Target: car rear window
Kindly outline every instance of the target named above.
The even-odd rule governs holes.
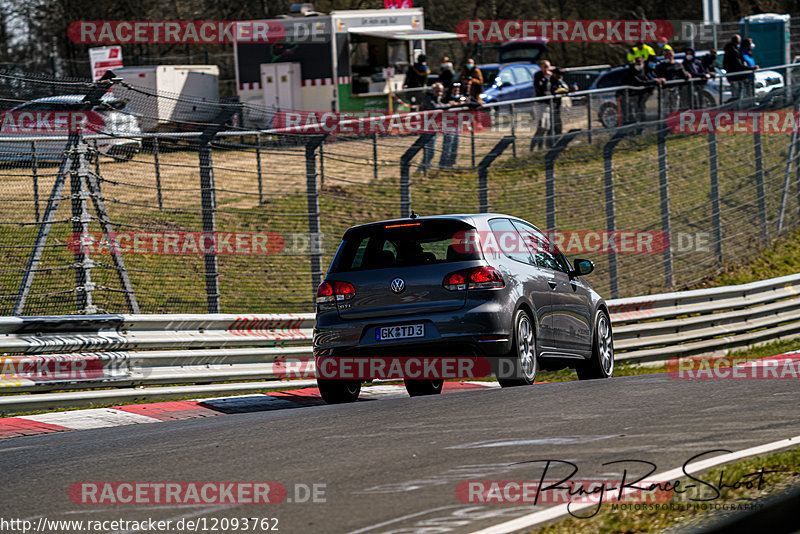
[[[349,230],[345,235],[331,266],[330,272],[343,272],[394,267],[404,267],[482,259],[479,253],[461,245],[465,232],[475,229],[470,225],[459,220],[428,220],[415,222],[394,222]]]

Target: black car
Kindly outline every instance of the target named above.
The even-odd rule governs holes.
[[[317,314],[314,332],[314,351],[319,369],[320,359],[351,357],[373,358],[418,355],[455,355],[485,358],[492,362],[492,369],[508,369],[511,373],[497,373],[501,386],[532,385],[539,369],[575,368],[580,379],[611,377],[614,361],[609,312],[603,299],[583,277],[593,271],[592,261],[578,259],[572,264],[552,246],[547,236],[533,225],[514,216],[486,214],[432,216],[375,222],[351,228],[346,232],[317,294]],[[356,401],[362,381],[317,376],[322,397],[328,402]],[[442,379],[404,380],[411,396],[440,393]]]

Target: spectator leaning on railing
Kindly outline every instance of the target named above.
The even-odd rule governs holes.
[[[562,116],[561,117],[562,100],[569,92],[578,90],[577,84],[570,86],[563,80],[564,71],[560,68],[555,68],[552,73],[551,90],[551,95],[558,97],[553,99],[553,133],[556,135],[561,135],[563,131]]]
[[[460,73],[459,78],[461,85],[463,96],[468,96],[477,101],[482,91],[483,77],[480,70],[475,64],[474,59],[469,58]]]
[[[537,100],[534,104],[534,111],[537,122],[537,129],[531,141],[530,150],[541,149],[544,143],[544,137],[549,134],[551,127],[551,109],[549,100]],[[539,64],[540,70],[534,74],[533,79],[534,92],[536,97],[547,97],[553,95],[553,78],[552,66],[548,60],[542,60]],[[548,146],[550,146],[550,140],[548,140]]]
[[[429,91],[423,92],[420,111],[427,111],[446,110],[450,108],[454,105],[444,94],[444,86],[440,83],[434,83]],[[458,148],[458,133],[444,133],[443,137],[442,152],[439,163],[439,166],[443,168],[452,168],[455,164]],[[425,171],[431,168],[435,150],[436,138],[435,134],[428,143],[423,147],[423,160],[417,170],[420,171]]]
[[[727,73],[727,79],[731,86],[732,100],[740,100],[744,98],[745,94],[745,86],[747,82],[748,72],[755,69],[747,65],[740,48],[741,38],[738,34],[732,36],[730,41],[726,45],[724,49],[723,67]]]
[[[665,80],[656,76],[653,70],[648,67],[642,57],[638,57],[629,66],[624,79],[624,84],[630,86],[642,88],[640,89],[633,89],[626,91],[622,91],[622,95],[624,115],[624,123],[630,123],[642,121],[646,120],[645,109],[646,102],[653,91],[653,86],[658,85],[663,85]],[[630,93],[627,99],[626,98],[626,93]]]
[[[655,74],[657,78],[664,79],[665,81],[688,80],[690,76],[681,64],[675,61],[674,57],[674,53],[672,49],[664,50],[664,59],[655,67]],[[674,85],[668,85],[664,91],[665,94],[666,112],[668,114],[678,110],[680,106],[681,87]]]
[[[691,47],[684,48],[685,57],[682,63],[684,69],[689,75],[692,82],[690,90],[695,99],[697,106],[702,107],[703,103],[701,96],[703,89],[706,84],[707,80],[714,76],[708,72],[708,71],[701,60],[696,57],[695,53],[695,49]]]
[[[754,70],[758,69],[758,64],[757,66],[751,51],[756,47],[751,38],[746,38],[742,40],[741,47],[742,58],[749,69]],[[755,97],[755,74],[751,72],[745,79],[744,88],[746,97],[751,98]]]

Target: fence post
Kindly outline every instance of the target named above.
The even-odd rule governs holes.
[[[571,130],[560,138],[553,148],[548,151],[545,156],[545,174],[546,196],[546,215],[548,234],[557,231],[556,218],[556,201],[554,171],[554,163],[557,157],[566,147],[582,130],[575,130]]]
[[[669,288],[674,285],[673,275],[673,256],[671,242],[671,219],[670,208],[669,185],[667,161],[666,141],[669,131],[666,126],[663,122],[657,136],[660,199],[661,219],[662,232],[667,241],[667,245],[663,253],[665,284]]]
[[[590,144],[592,144],[592,96],[590,93],[587,97],[587,120],[588,142]]]
[[[779,208],[779,212],[776,231],[779,235],[782,231],[786,205],[789,189],[790,180],[792,165],[795,158],[795,147],[797,140],[797,134],[794,130],[791,134],[788,155],[785,168],[785,174],[783,184],[783,189]]]
[[[113,243],[117,243],[112,224],[103,200],[101,190],[101,176],[98,170],[94,175],[90,173],[87,177],[87,184],[90,196],[92,200],[103,235]],[[136,314],[140,313],[140,309],[133,290],[125,265],[123,256],[120,250],[116,247],[111,246],[111,257],[114,267],[117,272],[122,290],[124,292],[127,305],[130,312]],[[99,158],[99,151],[95,147],[95,158]]]
[[[211,152],[211,144],[216,135],[235,112],[235,108],[230,106],[223,106],[221,111],[213,122],[202,133],[199,139],[199,159],[201,190],[201,199],[203,238],[205,242],[211,235],[212,253],[204,253],[207,305],[208,313],[220,313],[220,301],[218,262],[218,248],[216,242],[216,223],[215,219],[216,205],[215,185]]]
[[[38,176],[38,162],[36,152],[35,142],[31,142],[32,169],[33,189],[34,200],[35,220],[38,224],[40,220],[39,193]]]
[[[765,176],[763,164],[763,158],[762,137],[760,132],[753,132],[755,164],[755,171],[758,213],[761,233],[761,238],[764,243],[768,242],[769,238],[767,222],[765,182]]]
[[[73,169],[75,150],[81,138],[80,133],[70,133],[63,154],[62,160],[46,207],[39,226],[39,230],[21,280],[12,310],[12,315],[21,315],[22,313],[44,250],[47,240],[62,194],[68,173]],[[113,83],[109,72],[99,80],[85,97],[83,101],[88,109],[97,104]]]
[[[474,124],[470,125],[471,148],[471,165],[473,169],[476,165],[476,161],[475,140],[475,129]]]
[[[320,172],[320,187],[324,187],[324,181],[325,177],[324,170],[324,139],[319,145]]]
[[[712,220],[714,252],[717,265],[722,266],[722,248],[721,225],[720,202],[718,171],[717,144],[715,133],[712,132],[708,134],[710,177],[711,190],[710,188],[712,208]]]
[[[157,198],[158,202],[159,210],[163,210],[163,203],[162,188],[160,170],[160,153],[159,140],[157,134],[153,139],[153,152],[154,158],[155,174],[157,189]]]
[[[419,136],[412,145],[401,157],[400,162],[400,217],[405,218],[410,216],[411,208],[410,185],[410,165],[413,158],[436,135],[432,133],[424,133]]]
[[[604,184],[605,196],[606,220],[607,230],[611,243],[609,254],[609,277],[611,298],[619,298],[617,258],[616,249],[616,236],[615,199],[613,169],[613,152],[616,145],[631,133],[635,131],[635,126],[620,128],[603,147]]]
[[[377,181],[379,176],[378,169],[378,156],[377,137],[377,133],[373,133],[372,137],[373,159],[373,178]]]
[[[478,187],[479,199],[479,212],[486,213],[489,211],[488,185],[488,169],[495,159],[500,156],[505,149],[516,140],[512,136],[504,136],[490,151],[481,161],[478,166],[479,183]]]
[[[512,154],[515,159],[517,156],[516,143],[515,138],[516,140],[516,122],[515,107],[513,103],[510,106],[510,134],[513,139],[512,144]]]
[[[257,171],[258,191],[259,205],[264,204],[263,189],[262,166],[261,154],[260,139],[260,134],[256,134],[256,155]]]
[[[319,195],[317,187],[316,160],[316,149],[321,146],[325,136],[310,136],[305,146],[307,197],[308,221],[310,250],[310,267],[312,286],[312,295],[316,295],[316,291],[322,280],[321,247]]]
[[[91,270],[93,263],[83,245],[83,237],[88,235],[88,224],[92,220],[87,208],[86,201],[90,198],[87,186],[87,176],[89,172],[87,157],[87,143],[81,142],[75,148],[75,155],[70,173],[71,202],[72,208],[71,212],[74,266],[75,270],[75,287],[76,305],[78,313],[93,314],[97,311],[93,303],[92,292],[95,286],[91,279]]]

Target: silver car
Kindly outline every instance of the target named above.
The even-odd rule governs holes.
[[[126,160],[131,158],[141,150],[141,130],[139,120],[127,108],[125,102],[114,97],[113,93],[106,93],[101,99],[100,104],[91,109],[103,117],[103,125],[98,137],[87,141],[92,144],[97,143],[97,147],[101,154],[118,159]],[[25,140],[22,136],[0,134],[0,161],[31,161],[34,157],[39,161],[60,161],[66,144],[64,139],[47,140],[48,134],[32,134],[36,141]],[[84,95],[75,94],[40,98],[26,102],[9,110],[13,112],[68,112],[85,111],[87,106],[83,103]],[[63,138],[65,134],[54,134],[51,136]]]
[[[375,358],[398,358],[423,355],[475,357],[488,359],[502,387],[532,384],[539,369],[575,368],[580,379],[607,378],[613,374],[614,356],[609,313],[605,302],[583,277],[594,270],[593,262],[577,258],[571,265],[537,227],[517,217],[493,214],[447,215],[391,220],[356,226],[346,232],[317,295],[314,353],[318,370],[322,360],[350,357]],[[359,397],[362,380],[322,377],[318,372],[317,379],[322,396],[328,403],[351,402]],[[443,380],[424,377],[404,380],[411,396],[440,393]]]

